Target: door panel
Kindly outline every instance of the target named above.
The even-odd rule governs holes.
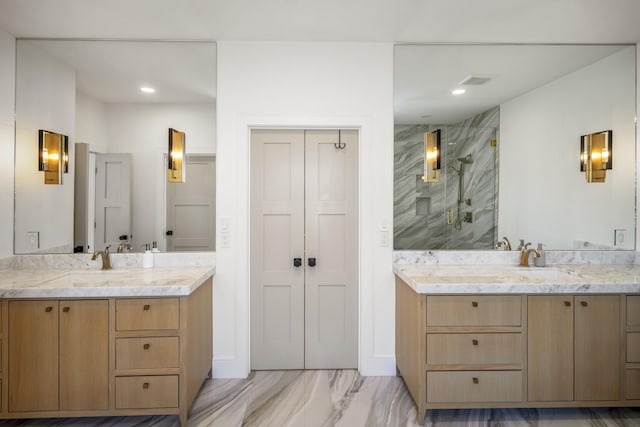
[[[251,369],[304,369],[304,268],[293,266],[293,258],[304,258],[304,131],[295,130],[285,131],[257,131],[252,131],[251,167]]]
[[[318,264],[314,267],[305,266],[305,368],[310,369],[326,369],[357,368],[358,337],[357,333],[358,291],[357,275],[358,197],[358,131],[352,130],[339,132],[334,130],[305,131],[305,235],[305,254],[307,258],[316,258]],[[347,145],[341,149],[335,148],[339,141]]]
[[[167,237],[167,251],[215,251],[215,156],[206,156],[190,155],[186,157],[185,168],[185,183],[167,183],[167,230],[171,230],[172,234]]]
[[[95,223],[95,242],[93,250],[102,250],[109,244],[114,248],[121,242],[119,237],[125,235],[131,238],[131,154],[96,154]]]

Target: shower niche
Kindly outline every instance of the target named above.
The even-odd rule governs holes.
[[[499,132],[499,107],[490,110],[455,124],[427,125],[396,125],[394,135],[394,249],[492,249],[496,243],[497,201],[497,143]],[[427,182],[423,179],[425,154],[424,134],[440,130],[440,179],[436,182]]]

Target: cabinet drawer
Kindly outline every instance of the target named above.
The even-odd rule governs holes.
[[[178,375],[171,375],[169,376],[145,376],[117,377],[115,386],[116,402],[116,409],[166,408],[178,407]]]
[[[640,295],[635,295],[633,296],[627,296],[627,305],[626,309],[627,317],[627,326],[631,326],[640,327]]]
[[[640,399],[640,370],[626,370],[626,399]]]
[[[627,346],[626,361],[629,363],[640,363],[640,333],[626,333],[627,341]]]
[[[521,326],[521,296],[507,296],[427,296],[427,326]]]
[[[179,329],[179,302],[178,298],[153,298],[151,299],[120,299],[116,300],[116,330],[156,330]]]
[[[489,402],[517,402],[522,401],[522,371],[461,371],[457,372],[427,372],[427,403],[466,403]]]
[[[492,365],[515,364],[520,365],[523,353],[522,344],[522,336],[518,333],[504,333],[502,334],[427,334],[427,363],[431,365],[458,365],[481,364]]]
[[[179,367],[179,337],[151,337],[149,338],[120,338],[116,340],[116,369],[134,369]]]

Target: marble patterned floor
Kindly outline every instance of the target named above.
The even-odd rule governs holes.
[[[353,370],[333,371],[255,371],[245,380],[214,379],[206,382],[192,408],[188,423],[189,427],[259,427],[409,427],[418,426],[415,407],[401,379],[396,377],[363,377]],[[585,409],[549,409],[437,410],[429,412],[424,425],[441,427],[510,426],[561,427],[600,426],[640,427],[640,408],[589,408]],[[0,426],[28,426],[49,427],[54,426],[95,427],[179,427],[177,416],[155,416],[151,417],[120,417],[14,420],[0,421]]]

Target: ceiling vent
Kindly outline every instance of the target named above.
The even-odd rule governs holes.
[[[495,78],[496,78],[496,76],[490,75],[470,75],[466,77],[457,85],[482,85]]]

